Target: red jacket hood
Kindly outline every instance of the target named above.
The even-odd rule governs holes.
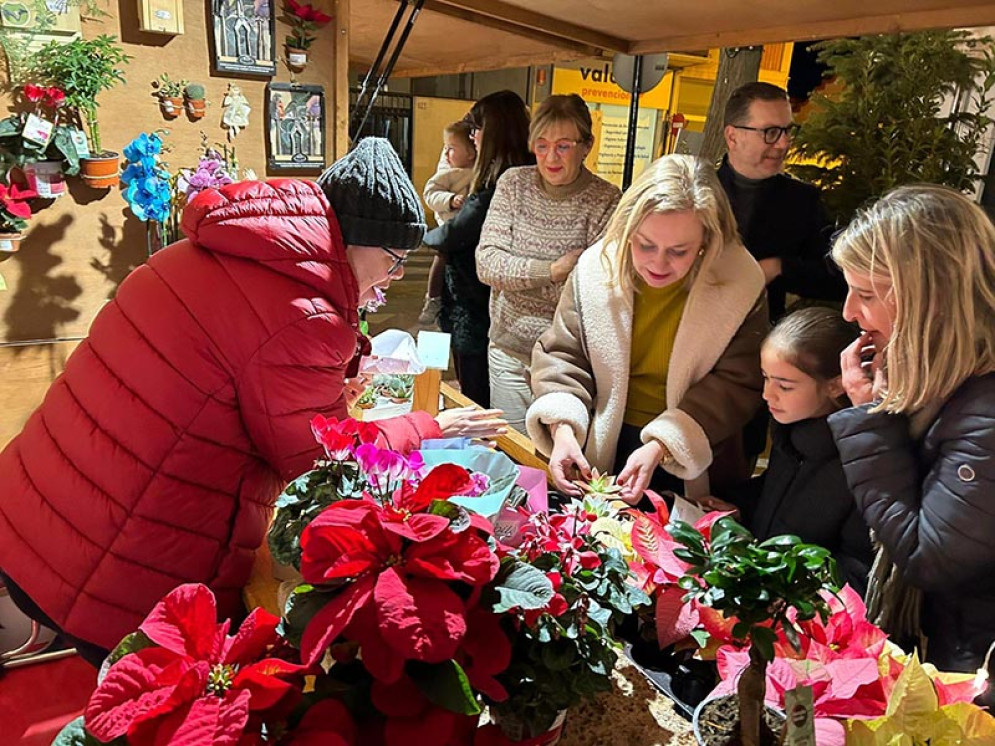
[[[289,276],[314,288],[324,297],[344,302],[354,314],[358,300],[358,286],[347,260],[345,247],[337,220],[321,188],[314,182],[290,179],[240,182],[202,191],[183,211],[182,230],[195,245],[214,253],[243,258],[262,263],[276,272]]]

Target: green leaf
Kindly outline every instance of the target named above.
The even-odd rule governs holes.
[[[455,533],[459,533],[466,530],[470,527],[470,516],[468,511],[464,508],[447,500],[433,500],[427,512],[431,514],[446,517],[450,522],[450,529]]]
[[[465,672],[455,660],[449,660],[435,665],[412,660],[408,663],[406,669],[420,691],[434,704],[450,711],[465,715],[478,715],[481,709]]]
[[[765,660],[769,662],[774,659],[774,644],[777,638],[773,630],[766,627],[754,626],[751,630],[750,634],[752,643],[756,645],[761,656]]]
[[[492,609],[495,613],[503,613],[515,608],[526,610],[543,609],[555,595],[552,583],[542,571],[536,567],[512,558],[505,558],[494,582],[494,588],[499,598],[493,602]]]
[[[152,640],[150,640],[142,631],[138,630],[124,637],[119,644],[113,649],[108,657],[109,664],[112,664],[129,654],[138,652],[143,649],[157,646]]]
[[[84,725],[84,718],[80,716],[66,724],[53,741],[52,746],[127,746],[127,737],[120,737],[106,744],[98,740],[87,732]]]
[[[544,665],[552,671],[564,671],[570,668],[578,657],[578,652],[575,645],[571,642],[562,639],[561,641],[543,646],[541,655],[541,659]]]
[[[301,638],[307,625],[316,613],[322,609],[331,599],[331,594],[317,590],[312,585],[303,584],[294,589],[288,598],[284,615],[278,627],[278,633],[282,636],[292,645],[299,648],[301,643]]]

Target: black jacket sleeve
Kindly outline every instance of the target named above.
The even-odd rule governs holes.
[[[949,400],[926,436],[928,449],[933,455],[930,463],[923,463],[920,446],[910,437],[907,417],[867,411],[869,407],[850,408],[831,415],[828,420],[837,442],[847,480],[862,514],[910,584],[929,592],[947,592],[981,582],[988,584],[995,566],[995,460],[990,456],[995,446],[995,419],[988,398]]]
[[[468,254],[472,256],[479,242],[480,235],[489,205],[491,192],[470,194],[463,206],[452,219],[425,234],[423,242],[436,250],[447,259],[460,255]]]

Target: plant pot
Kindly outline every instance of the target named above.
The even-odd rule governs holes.
[[[186,109],[190,118],[196,120],[204,117],[206,112],[206,100],[202,99],[187,99],[186,104]]]
[[[0,252],[12,253],[17,252],[24,237],[22,233],[0,233]]]
[[[625,643],[624,652],[634,665],[653,685],[674,702],[675,710],[690,721],[696,708],[709,695],[718,682],[717,668],[713,661],[705,661],[694,658],[694,649],[675,651],[673,645],[661,651],[655,641],[638,639],[635,643]]]
[[[511,742],[521,744],[525,746],[555,746],[562,738],[567,710],[560,710],[548,731],[531,737],[525,722],[519,718],[506,714],[502,715],[490,709],[490,720],[500,728],[503,733]]]
[[[693,718],[693,728],[697,743],[703,746],[735,746],[740,743],[738,731],[738,695],[726,695],[708,699],[700,703],[695,710]],[[764,720],[770,732],[770,740],[764,740],[764,733],[761,734],[761,746],[776,746],[780,743],[779,736],[786,718],[783,713],[769,706],[765,706]]]
[[[62,165],[60,161],[54,161],[50,160],[27,164],[23,170],[28,187],[37,193],[40,198],[49,199],[55,199],[62,196],[66,190],[65,180],[62,171]]]
[[[292,47],[286,47],[286,56],[288,65],[296,69],[300,70],[306,67],[308,60],[308,52],[305,50]]]
[[[109,188],[118,184],[120,179],[119,166],[120,159],[119,154],[105,151],[102,155],[81,160],[81,174],[86,184],[93,188]]]
[[[183,99],[179,97],[160,97],[160,108],[165,118],[170,119],[176,118],[183,111]]]

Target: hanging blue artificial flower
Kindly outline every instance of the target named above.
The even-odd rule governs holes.
[[[128,162],[120,180],[127,185],[123,195],[133,213],[140,220],[145,221],[166,222],[170,216],[172,201],[171,175],[160,165],[159,156],[162,151],[162,140],[156,133],[142,133],[122,150]]]

